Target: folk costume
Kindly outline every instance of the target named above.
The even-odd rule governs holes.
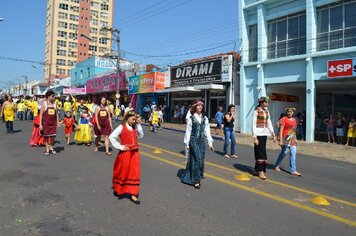
[[[74,139],[76,141],[80,143],[90,144],[91,142],[91,127],[89,123],[89,118],[90,118],[89,114],[81,114],[80,117],[79,123],[79,127],[75,134]]]
[[[100,110],[98,116],[98,121],[95,122],[94,129],[94,134],[98,136],[103,135],[107,136],[111,134],[111,128],[109,118],[110,120],[109,108],[107,107],[100,107]],[[97,127],[97,123],[100,125],[101,129],[100,131]]]
[[[195,114],[189,117],[187,121],[187,126],[184,141],[186,148],[189,148],[189,155],[186,167],[183,174],[180,177],[182,182],[189,185],[195,186],[200,183],[201,178],[204,176],[204,164],[206,147],[205,142],[205,137],[208,141],[208,146],[212,147],[213,140],[210,133],[210,128],[208,119],[206,116]]]
[[[64,116],[63,121],[65,128],[65,134],[72,134],[73,132],[73,125],[75,122],[74,118],[70,117],[65,117]]]
[[[253,121],[252,125],[253,131],[253,137],[257,139],[259,143],[258,145],[254,144],[255,166],[255,171],[258,172],[262,172],[260,171],[266,172],[267,158],[266,148],[267,136],[273,135],[275,137],[272,123],[270,118],[270,114],[267,108],[264,109],[260,107],[257,107],[253,114]]]
[[[36,146],[45,145],[45,141],[44,137],[40,135],[40,131],[39,127],[40,123],[40,116],[36,116],[33,122],[34,125],[32,131],[29,143],[32,146]]]
[[[113,131],[109,137],[111,144],[116,148],[120,150],[116,158],[113,170],[113,176],[112,180],[114,193],[119,195],[128,194],[138,196],[139,192],[140,180],[140,156],[138,144],[138,138],[142,138],[144,134],[141,125],[131,126],[126,123],[120,125]],[[130,149],[127,151],[123,151],[124,145],[128,146]],[[118,140],[120,137],[121,143]]]
[[[43,128],[42,132],[42,136],[47,137],[54,137],[56,136],[57,124],[57,113],[56,108],[54,104],[48,104],[46,100],[44,103],[45,104],[45,108],[42,117],[42,124]]]

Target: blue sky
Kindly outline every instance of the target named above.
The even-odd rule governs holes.
[[[167,65],[175,65],[185,60],[239,49],[238,24],[238,0],[149,0],[115,0],[114,27],[119,27],[121,31],[121,49],[125,58],[136,62],[145,64],[152,63],[163,67]],[[22,75],[28,76],[30,80],[43,79],[42,65],[34,63],[44,61],[44,36],[45,28],[46,0],[13,0],[11,1],[2,1],[0,5],[0,18],[5,18],[0,23],[0,88],[10,83],[17,83],[23,80]],[[9,58],[30,60],[34,62],[27,62],[4,59],[4,57]]]

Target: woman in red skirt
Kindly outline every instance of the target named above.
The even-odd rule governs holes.
[[[109,152],[109,135],[111,134],[112,130],[112,124],[111,113],[109,107],[107,106],[107,102],[106,98],[102,97],[99,106],[96,107],[95,112],[95,117],[94,132],[96,136],[95,143],[95,147],[94,151],[97,152],[99,144],[101,137],[104,137],[105,141],[105,153],[108,157],[109,156],[113,155]]]
[[[143,130],[140,124],[140,118],[135,112],[131,111],[125,114],[125,117],[121,125],[118,126],[112,133],[109,138],[112,145],[119,150],[114,166],[113,171],[113,186],[114,194],[117,195],[129,194],[131,196],[130,200],[137,204],[140,204],[140,200],[138,199],[140,182],[140,156],[138,144],[138,138],[143,138]],[[120,137],[121,143],[118,140]]]
[[[32,131],[29,143],[32,146],[37,147],[35,146],[45,145],[45,141],[44,137],[40,135],[40,130],[39,126],[40,122],[40,116],[36,116],[36,117],[33,122],[34,126]]]
[[[44,154],[47,156],[51,153],[56,155],[56,151],[53,148],[54,137],[56,136],[57,124],[58,124],[56,107],[55,106],[54,101],[55,97],[55,93],[51,90],[50,90],[46,92],[45,96],[46,98],[44,102],[42,103],[40,111],[40,124],[39,129],[40,127],[41,134],[45,139],[46,150]]]

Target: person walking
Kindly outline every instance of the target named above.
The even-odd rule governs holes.
[[[86,107],[84,107],[81,115],[80,116],[77,126],[78,126],[77,130],[74,137],[74,140],[84,145],[90,146],[91,144],[91,129],[90,118],[89,109]]]
[[[215,130],[215,134],[217,134],[221,136],[222,134],[222,124],[224,115],[223,112],[223,108],[221,107],[219,107],[218,110],[215,115],[215,119],[216,125]]]
[[[205,111],[203,102],[199,101],[192,105],[191,110],[192,116],[188,119],[186,129],[184,140],[185,145],[187,150],[189,150],[189,155],[187,163],[186,168],[180,177],[181,178],[181,182],[193,186],[197,189],[201,189],[201,179],[204,175],[204,169],[205,151],[206,147],[204,138],[208,139],[208,143],[210,150],[214,151],[213,145],[213,140],[210,133],[210,127],[208,118],[204,114]]]
[[[66,146],[68,146],[70,145],[70,141],[71,135],[73,132],[73,126],[78,127],[70,111],[68,111],[67,110],[66,115],[60,123],[65,125],[65,134],[66,142]]]
[[[297,147],[296,130],[297,124],[296,120],[293,116],[296,109],[291,107],[287,107],[289,108],[286,108],[286,116],[282,118],[280,122],[279,143],[282,149],[275,164],[275,169],[278,173],[279,172],[281,171],[280,166],[281,163],[287,154],[289,148],[290,154],[290,173],[293,175],[297,176],[301,176],[301,175],[296,169],[296,159]]]
[[[45,145],[45,139],[44,137],[40,135],[40,131],[39,127],[40,121],[40,116],[36,116],[33,122],[33,124],[34,124],[30,138],[29,144],[34,147]]]
[[[109,135],[111,134],[112,128],[112,119],[111,119],[109,107],[107,105],[107,101],[105,97],[102,97],[99,106],[97,106],[95,111],[94,128],[94,132],[96,136],[95,143],[95,147],[94,151],[98,153],[98,148],[101,137],[105,138],[105,155],[107,156],[111,156],[112,154],[109,150]]]
[[[356,123],[355,118],[352,118],[348,125],[347,140],[347,141],[345,145],[348,146],[349,144],[350,138],[352,141],[351,146],[355,146],[354,145],[356,137]]]
[[[230,158],[230,157],[234,158],[238,158],[238,157],[235,153],[236,138],[235,137],[234,128],[235,106],[232,104],[230,104],[227,111],[224,115],[224,120],[223,118],[224,126],[224,140],[225,138],[224,147],[224,157],[226,158]],[[228,146],[231,139],[231,157],[228,153]]]
[[[51,90],[50,90],[46,92],[45,96],[46,100],[42,103],[40,111],[40,126],[39,126],[41,133],[41,135],[45,137],[45,143],[46,149],[44,155],[47,156],[51,153],[56,155],[56,151],[53,148],[54,138],[56,135],[58,121],[56,108],[54,103],[55,93]]]
[[[1,110],[1,117],[3,117],[4,121],[6,124],[7,133],[14,133],[13,126],[16,114],[16,104],[13,102],[12,97],[11,95],[5,95],[5,100],[6,100],[3,104]]]
[[[275,143],[276,139],[268,109],[268,105],[269,99],[266,97],[261,97],[258,101],[258,105],[255,110],[253,114],[253,119],[252,123],[253,133],[254,151],[255,159],[255,171],[259,178],[263,180],[267,178],[265,174],[266,170],[267,162],[267,154],[266,150],[267,136],[272,135]]]
[[[147,123],[150,115],[150,111],[151,111],[150,107],[147,103],[143,109],[144,117],[144,122]]]
[[[119,149],[119,152],[117,156],[114,164],[112,181],[113,187],[114,195],[119,196],[126,194],[131,195],[130,200],[136,204],[140,204],[139,196],[140,178],[140,155],[138,143],[138,139],[143,138],[144,135],[139,116],[134,112],[134,111],[130,111],[125,114],[123,122],[110,134],[109,138],[111,143],[115,148]],[[120,139],[121,143],[117,140]]]

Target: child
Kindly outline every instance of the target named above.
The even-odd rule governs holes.
[[[78,129],[75,134],[74,138],[76,141],[86,145],[89,146],[91,145],[91,128],[89,111],[87,107],[84,107],[83,109],[83,113],[80,115],[78,123],[79,128]]]
[[[151,114],[151,118],[150,118],[152,122],[152,132],[157,133],[157,131],[159,124],[159,112],[157,111],[157,107],[154,107],[154,109],[152,113]]]
[[[117,105],[115,112],[115,118],[116,122],[119,122],[119,118],[121,113],[120,105]]]
[[[40,131],[39,126],[40,117],[38,115],[34,120],[34,125],[30,139],[29,144],[32,146],[37,147],[35,146],[45,145],[45,141],[44,137],[40,135]]]
[[[75,123],[75,121],[73,117],[72,116],[70,111],[67,111],[66,113],[66,117],[59,123],[62,124],[64,123],[65,129],[65,135],[67,143],[66,146],[69,146],[70,144],[70,139],[71,135],[73,132],[73,124],[77,129],[78,127]]]
[[[347,139],[346,146],[350,145],[349,144],[350,139],[352,139],[352,145],[350,146],[354,146],[356,135],[356,125],[355,118],[352,118],[350,122],[349,122],[347,135]]]

